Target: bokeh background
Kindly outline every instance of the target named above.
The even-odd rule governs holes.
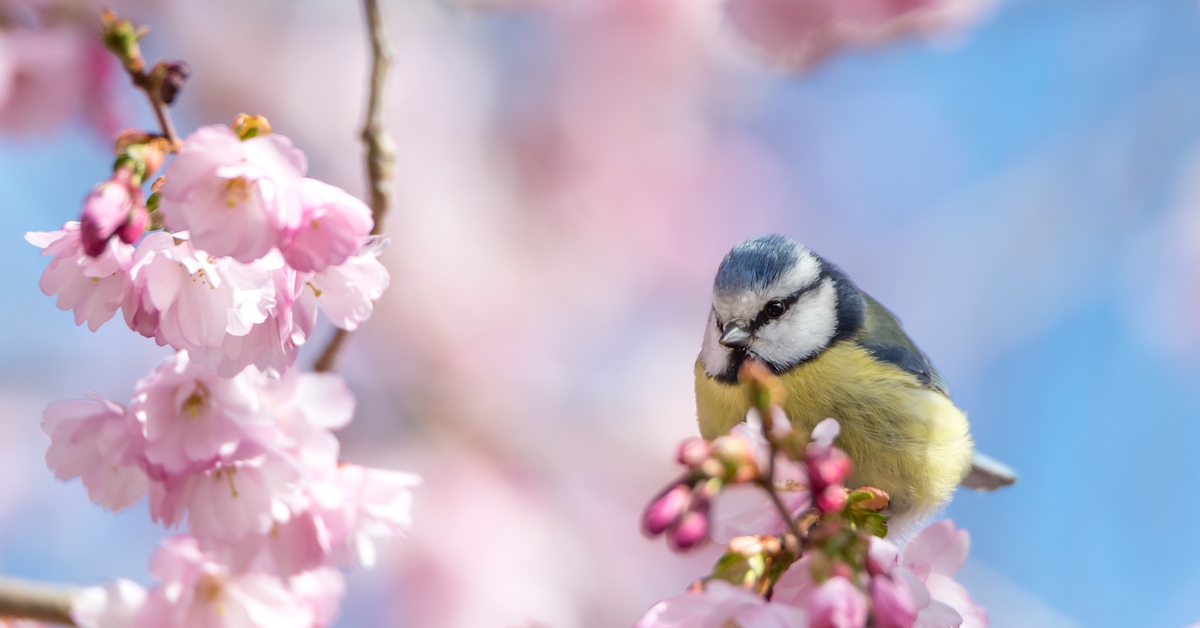
[[[1021,472],[1019,485],[991,495],[960,492],[944,513],[972,532],[972,556],[961,578],[999,628],[1051,626],[1178,627],[1200,619],[1200,498],[1200,9],[1195,0],[1001,0],[953,29],[832,51],[801,69],[765,53],[732,27],[719,0],[548,0],[522,3],[397,0],[384,3],[397,50],[387,120],[398,146],[397,199],[387,221],[392,285],[369,324],[353,338],[340,370],[360,397],[358,418],[341,433],[346,460],[424,474],[412,536],[390,547],[375,571],[354,571],[339,626],[608,628],[629,625],[655,600],[677,593],[711,564],[712,552],[681,559],[637,532],[640,507],[672,474],[672,444],[696,432],[691,378],[715,267],[732,243],[763,231],[789,234],[836,262],[898,315],[947,377],[981,448]],[[149,583],[145,562],[164,532],[149,522],[144,503],[114,516],[90,505],[79,483],[56,483],[40,459],[48,442],[36,427],[44,405],[91,388],[119,401],[166,353],[114,321],[93,335],[36,288],[44,262],[21,235],[74,219],[84,195],[110,168],[106,117],[0,124],[0,507],[0,573],[81,585],[122,576]],[[194,73],[174,114],[183,131],[248,112],[265,114],[308,155],[313,175],[361,193],[360,125],[367,51],[357,2],[346,0],[143,0],[117,5],[155,30],[144,42],[150,56],[187,59]],[[118,88],[106,116],[152,127],[145,104]],[[0,51],[16,59],[25,48],[6,38]],[[80,93],[85,109],[99,106],[95,90]]]

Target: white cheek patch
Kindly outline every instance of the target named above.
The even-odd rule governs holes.
[[[782,318],[768,323],[757,330],[750,350],[775,365],[792,365],[812,356],[824,348],[835,334],[837,326],[837,298],[832,279],[825,278],[818,287],[801,296]]]
[[[700,356],[706,372],[711,377],[715,377],[724,372],[728,367],[731,352],[720,345],[719,340],[721,333],[718,328],[715,314],[711,311],[706,328]]]

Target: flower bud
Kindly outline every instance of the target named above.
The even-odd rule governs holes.
[[[231,127],[235,134],[244,141],[257,136],[270,134],[272,130],[271,126],[266,117],[259,115],[253,115],[242,113],[236,117]]]
[[[819,492],[830,486],[839,485],[851,471],[852,465],[849,457],[839,449],[830,448],[822,452],[808,455],[805,460],[812,489],[815,492]]]
[[[114,152],[117,156],[123,154],[130,146],[147,143],[156,137],[155,135],[140,129],[126,129],[117,136],[114,146]]]
[[[832,577],[837,577],[844,578],[848,580],[853,580],[853,571],[849,565],[839,560],[833,563],[831,571]]]
[[[782,405],[786,396],[786,391],[779,379],[770,368],[763,361],[753,358],[749,358],[743,361],[738,373],[738,381],[748,392],[752,406],[759,409],[764,416],[764,426],[771,421],[770,408],[774,405]]]
[[[725,469],[725,476],[735,483],[741,483],[750,481],[757,477],[759,472],[755,457],[755,449],[753,444],[739,434],[730,434],[720,437],[712,442],[712,457],[722,462]]]
[[[690,511],[684,514],[672,528],[668,529],[666,535],[669,546],[676,552],[686,551],[702,544],[708,538],[709,526],[707,508],[704,512]]]
[[[156,65],[156,73],[161,72],[161,77],[159,85],[159,96],[162,102],[168,105],[173,104],[189,76],[191,71],[189,65],[181,60],[171,62],[161,62]]]
[[[866,596],[845,577],[832,577],[814,590],[809,602],[810,628],[861,628],[866,626],[868,612]]]
[[[144,177],[149,177],[161,167],[172,148],[169,140],[160,136],[156,136],[145,142],[141,150],[141,158],[145,166]]]
[[[103,26],[101,36],[104,46],[118,58],[126,70],[132,73],[141,72],[144,68],[144,61],[142,57],[138,40],[148,32],[148,27],[135,27],[131,21],[119,18],[114,12],[108,9],[102,9],[102,20]]]
[[[129,170],[121,167],[111,179],[100,183],[94,188],[85,201],[80,220],[80,233],[85,253],[92,258],[102,254],[107,246],[108,241],[129,218],[134,203],[129,185]]]
[[[750,535],[736,537],[730,540],[728,547],[730,552],[746,557],[764,553],[765,547],[763,539],[772,537],[761,537]]]
[[[890,501],[888,494],[880,489],[872,487],[861,487],[854,490],[851,496],[851,500],[859,507],[875,511],[881,511],[887,507]],[[865,493],[869,494],[869,496],[862,495]]]
[[[817,494],[815,501],[816,506],[823,513],[839,512],[846,507],[848,491],[844,487],[837,485],[833,485],[825,488],[821,493]]]
[[[691,505],[690,488],[683,484],[677,484],[664,492],[647,507],[643,514],[642,527],[645,534],[652,537],[661,534],[678,521]]]
[[[915,599],[909,587],[905,584],[885,575],[877,575],[871,579],[869,587],[873,610],[874,628],[912,628],[916,621],[917,611]]]
[[[118,229],[117,234],[122,241],[128,244],[135,244],[145,232],[150,220],[149,212],[145,206],[140,204],[135,204],[130,214],[128,221]]]
[[[699,468],[709,456],[712,449],[709,443],[703,439],[698,437],[691,437],[680,442],[677,449],[677,460],[679,464],[694,468]]]

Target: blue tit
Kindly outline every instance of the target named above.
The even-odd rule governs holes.
[[[797,429],[808,432],[820,421],[831,416],[840,422],[841,432],[836,442],[855,464],[847,486],[874,486],[889,493],[891,513],[914,520],[930,514],[946,501],[958,484],[989,490],[1016,480],[1004,465],[975,455],[966,417],[950,399],[947,384],[890,311],[862,290],[838,267],[782,235],[753,237],[735,246],[722,261],[715,279],[712,306],[694,376],[699,428],[707,440],[725,433],[746,417],[750,398],[736,381],[741,362],[753,356],[768,365],[780,379],[787,392],[784,409]]]

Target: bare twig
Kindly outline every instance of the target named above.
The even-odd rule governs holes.
[[[160,97],[157,87],[153,85],[150,75],[143,70],[135,73],[130,71],[130,76],[134,85],[140,89],[146,96],[153,110],[160,127],[162,134],[170,143],[172,152],[178,151],[181,146],[181,142],[176,132],[165,102]]]
[[[71,616],[71,607],[76,591],[71,588],[32,582],[5,577],[0,579],[0,617],[29,619],[70,626],[76,626]]]
[[[385,131],[383,123],[383,101],[386,89],[386,81],[392,60],[393,52],[387,36],[385,21],[378,0],[363,0],[367,25],[371,44],[371,63],[366,120],[360,136],[364,144],[369,200],[374,222],[372,234],[377,235],[383,233],[383,221],[390,204],[393,191],[394,155],[394,143]],[[317,372],[332,371],[350,332],[338,328],[312,367]]]

